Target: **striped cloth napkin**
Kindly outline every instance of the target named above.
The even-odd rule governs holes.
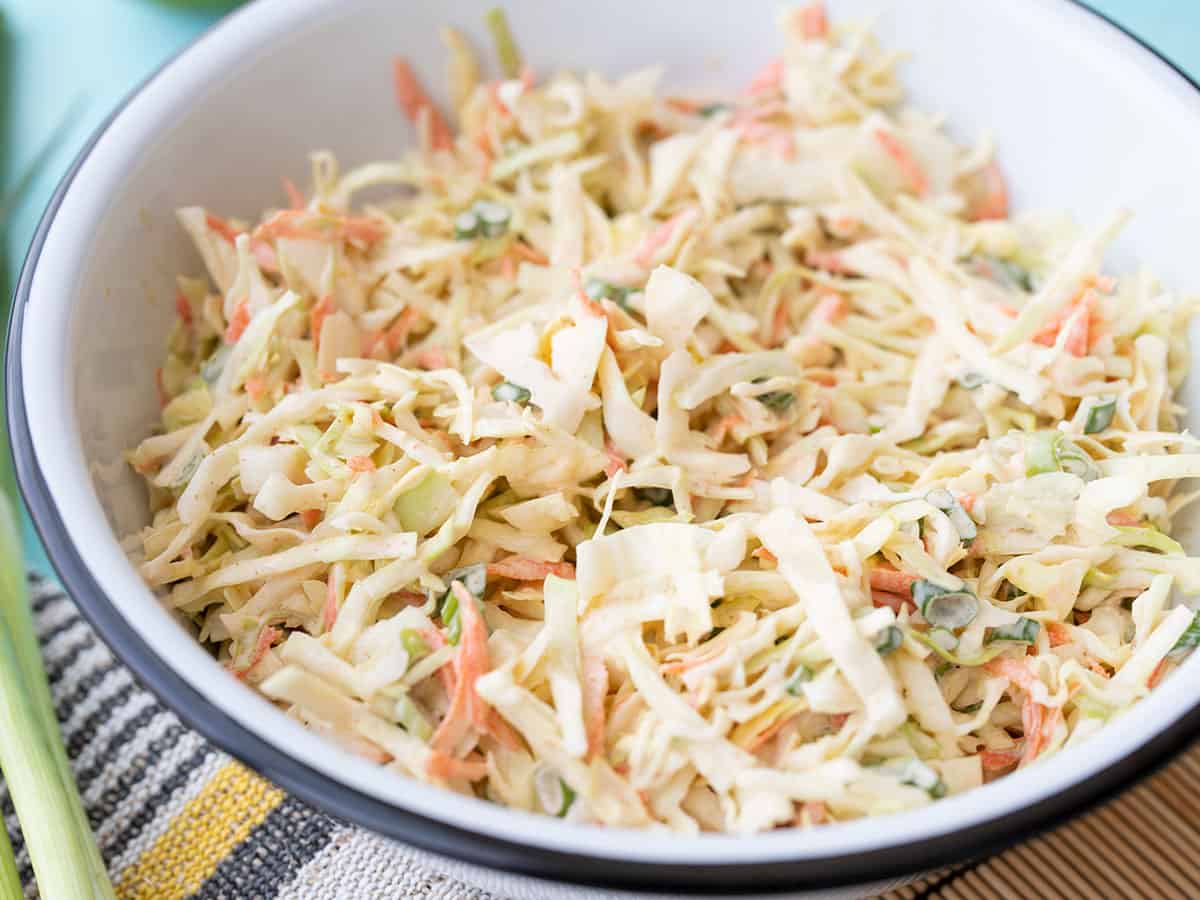
[[[303,898],[309,900],[379,897],[481,900],[496,898],[433,869],[419,853],[313,810],[212,747],[146,691],[111,654],[55,582],[35,578],[32,583],[36,623],[59,716],[79,788],[119,898],[180,898]],[[997,897],[1090,898],[1200,898],[1200,871],[1193,862],[1200,854],[1200,751],[1198,747],[1125,795],[1066,826],[989,859],[957,867],[891,893],[886,900],[980,900]],[[28,898],[37,894],[9,795],[0,781],[0,810],[13,842]]]

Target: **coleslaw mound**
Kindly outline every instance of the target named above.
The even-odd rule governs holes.
[[[222,218],[200,207],[178,211],[207,274],[179,279],[178,318],[159,377],[163,423],[129,457],[149,485],[153,522],[137,536],[143,574],[230,670],[306,725],[387,769],[516,808],[605,825],[746,833],[907,810],[980,785],[1086,740],[1148,693],[1200,642],[1200,623],[1176,595],[1200,592],[1200,562],[1169,536],[1171,518],[1197,496],[1172,487],[1200,474],[1200,441],[1182,430],[1172,395],[1187,369],[1186,325],[1198,306],[1143,274],[1103,275],[1102,257],[1128,215],[1120,210],[1088,232],[1056,217],[1009,218],[1006,188],[988,142],[964,148],[943,135],[938,118],[903,105],[893,54],[860,26],[830,26],[819,4],[782,15],[783,54],[738,94],[720,99],[660,96],[657,72],[536,78],[498,14],[491,19],[505,76],[488,80],[462,35],[446,29],[454,117],[443,117],[402,60],[394,68],[397,96],[421,138],[411,156],[342,171],[330,153],[314,154],[311,189],[251,223]]]

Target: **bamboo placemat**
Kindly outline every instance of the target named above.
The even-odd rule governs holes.
[[[216,750],[137,684],[130,672],[116,660],[56,584],[34,580],[35,619],[76,779],[119,897],[164,900],[187,897],[239,900],[281,897],[326,900],[393,897],[438,900],[498,900],[432,869],[413,851],[315,811]],[[887,895],[887,900],[990,900],[994,898],[1199,898],[1200,887],[1200,745],[1154,777],[1080,819],[990,859],[959,866]],[[0,782],[0,811],[11,836],[29,898],[37,894],[8,793]]]

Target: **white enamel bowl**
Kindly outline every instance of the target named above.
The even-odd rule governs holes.
[[[306,180],[308,151],[328,147],[347,165],[395,155],[412,137],[391,97],[390,59],[406,54],[430,85],[440,85],[443,63],[435,29],[447,22],[466,27],[485,45],[479,24],[487,4],[465,0],[257,0],[209,32],[140,88],[86,147],[49,207],[22,273],[10,338],[8,406],[22,485],[47,549],[66,586],[119,655],[192,726],[296,795],[344,818],[441,856],[457,874],[505,893],[529,896],[613,896],[616,890],[780,896],[840,887],[852,895],[899,877],[995,849],[1084,808],[1165,760],[1200,730],[1200,659],[1191,662],[1120,722],[1081,746],[995,784],[915,812],[800,832],[687,839],[661,834],[578,827],[450,794],[385,772],[313,736],[224,672],[155,601],[117,543],[144,522],[143,496],[120,456],[156,418],[154,375],[172,318],[173,276],[200,265],[172,218],[174,207],[196,203],[245,218],[279,201],[280,175]],[[1140,258],[1173,286],[1200,287],[1194,239],[1200,218],[1200,95],[1194,85],[1114,26],[1067,0],[831,0],[833,17],[876,13],[881,39],[915,54],[903,73],[917,103],[944,111],[962,138],[993,130],[1019,207],[1065,208],[1085,222],[1125,204],[1139,213],[1114,254],[1119,266]],[[672,87],[698,88],[740,85],[775,51],[774,6],[705,0],[653,4],[629,0],[577,4],[511,0],[507,5],[523,49],[540,72],[565,65],[613,74],[662,61]],[[1184,400],[1196,407],[1196,384],[1189,384]]]

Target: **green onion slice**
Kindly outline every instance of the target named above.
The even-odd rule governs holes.
[[[512,214],[510,209],[502,204],[488,201],[480,201],[473,206],[472,211],[478,218],[482,235],[489,237],[496,237],[506,233]]]
[[[634,487],[634,494],[640,499],[650,503],[655,506],[669,506],[673,505],[674,499],[673,491],[667,488],[657,487]]]
[[[988,378],[983,374],[974,370],[965,370],[957,379],[957,383],[966,390],[974,390],[988,382]]]
[[[951,630],[964,627],[974,620],[979,610],[979,599],[968,590],[950,590],[925,579],[921,579],[912,583],[910,591],[913,600],[924,617],[931,625]]]
[[[472,209],[458,214],[453,221],[455,240],[466,240],[478,237],[481,229],[481,223],[478,215]]]
[[[897,772],[900,782],[904,784],[914,786],[926,791],[932,798],[937,799],[943,797],[947,792],[947,786],[938,773],[933,768],[917,759],[910,759],[901,764]]]
[[[531,397],[531,393],[526,387],[507,381],[502,381],[493,387],[492,394],[493,399],[500,401],[514,402],[520,404],[527,404]]]
[[[575,799],[576,794],[562,779],[557,773],[547,766],[540,766],[534,774],[534,788],[540,804],[545,812],[560,818],[566,815]]]
[[[800,696],[803,691],[802,686],[804,683],[812,680],[814,676],[814,672],[807,666],[800,664],[790,681],[786,685],[785,690],[789,695],[796,696]]]
[[[1179,658],[1189,655],[1200,643],[1200,612],[1196,612],[1193,617],[1192,621],[1167,655],[1172,658]]]
[[[875,649],[881,656],[885,656],[900,648],[903,642],[903,633],[901,629],[894,625],[889,625],[880,632],[876,639]]]
[[[1098,477],[1099,473],[1091,457],[1084,451],[1057,431],[1043,431],[1033,433],[1027,437],[1025,447],[1026,475],[1030,477],[1039,474],[1061,471],[1076,475],[1086,481],[1091,481]]]
[[[413,628],[406,628],[401,630],[400,637],[402,645],[408,655],[410,662],[429,654],[430,648],[418,630]]]
[[[985,639],[985,643],[993,643],[999,641],[1010,641],[1034,644],[1040,631],[1040,625],[1037,621],[1024,617],[1020,617],[1017,622],[1008,625],[998,626],[991,629]]]
[[[485,24],[492,38],[502,70],[507,78],[516,78],[520,75],[522,67],[522,56],[510,29],[505,12],[501,7],[495,7],[487,12],[485,18]]]
[[[1088,412],[1084,429],[1085,434],[1093,434],[1102,432],[1110,426],[1114,417],[1116,409],[1116,397],[1098,401]]]

